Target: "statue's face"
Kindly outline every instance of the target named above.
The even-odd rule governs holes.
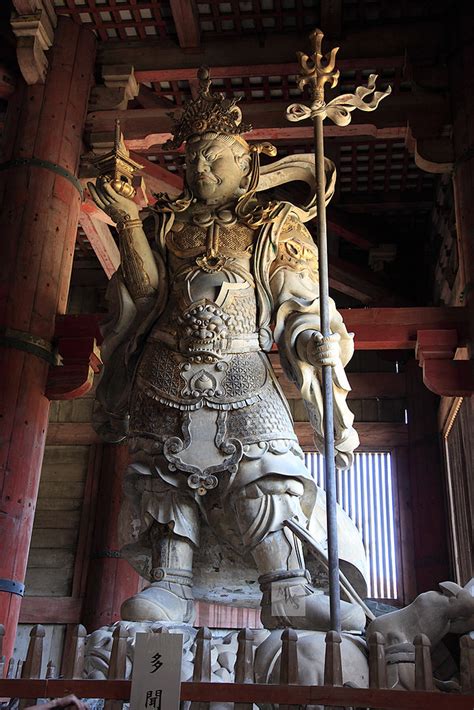
[[[197,198],[210,204],[222,204],[241,194],[241,188],[245,178],[249,171],[250,162],[248,152],[243,151],[241,146],[235,143],[231,144],[225,138],[220,136],[207,138],[205,136],[187,142],[186,149],[186,178],[188,186]]]

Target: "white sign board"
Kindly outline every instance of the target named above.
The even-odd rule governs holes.
[[[183,638],[182,634],[157,633],[137,633],[135,645],[130,704],[130,710],[179,710],[180,702],[181,670],[182,658]]]

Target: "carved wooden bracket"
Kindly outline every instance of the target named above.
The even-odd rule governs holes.
[[[112,65],[102,67],[102,75],[104,82],[104,86],[97,86],[92,89],[89,104],[89,111],[116,110],[127,110],[128,102],[139,94],[139,85],[134,74],[134,67],[131,65]]]
[[[50,0],[13,0],[14,10],[11,17],[11,25],[17,40],[17,59],[23,76],[28,85],[40,83],[44,83],[48,67],[46,52],[51,47],[54,36],[54,30],[57,20],[54,8]]]
[[[94,375],[99,372],[102,365],[98,345],[102,340],[99,328],[99,316],[93,315],[57,316],[55,337],[57,350],[62,359],[62,366],[50,367],[45,394],[49,400],[66,400],[81,397],[91,390],[93,383]]]
[[[457,330],[418,330],[415,354],[423,371],[423,380],[426,387],[436,394],[443,396],[453,396],[460,397],[471,396],[474,392],[474,360],[454,360],[459,343]]]

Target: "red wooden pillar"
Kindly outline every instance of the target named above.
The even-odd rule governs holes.
[[[399,475],[408,475],[413,515],[413,557],[416,594],[431,590],[436,590],[439,582],[451,579],[451,572],[449,562],[445,483],[443,477],[441,446],[437,417],[439,398],[424,386],[422,378],[422,370],[414,359],[408,362],[406,370],[408,430],[409,441],[408,448],[408,466],[406,472],[398,471]]]
[[[120,619],[120,608],[123,601],[139,591],[142,581],[138,574],[127,561],[121,558],[119,549],[118,522],[122,499],[122,485],[124,472],[128,463],[128,448],[124,445],[109,445],[103,445],[103,453],[96,507],[96,518],[93,535],[93,542],[87,580],[87,589],[84,601],[82,622],[90,632],[104,625],[109,625]]]
[[[95,56],[96,41],[93,34],[66,18],[60,18],[53,46],[48,53],[49,69],[44,85],[26,86],[23,82],[9,101],[0,177],[0,392],[0,622],[7,628],[5,655],[10,655],[15,637],[34,515],[48,420],[49,403],[44,394],[49,365],[55,314],[65,313],[81,197],[76,175],[82,147],[82,135]]]

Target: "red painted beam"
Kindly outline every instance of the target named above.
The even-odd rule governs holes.
[[[200,41],[200,27],[198,14],[195,2],[195,0],[170,0],[170,6],[178,37],[180,47],[184,50],[199,49]]]
[[[27,596],[22,599],[19,623],[32,624],[44,624],[53,623],[76,624],[80,622],[81,618],[81,613],[83,600],[70,597],[41,597]]]
[[[428,329],[456,329],[458,336],[458,346],[464,345],[468,337],[467,310],[462,307],[417,307],[413,308],[387,308],[341,309],[341,314],[348,330],[355,333],[355,348],[361,350],[388,349],[415,349],[418,331]]]
[[[119,249],[112,236],[109,226],[104,222],[91,215],[88,211],[81,209],[79,222],[101,265],[109,280],[116,271],[120,264],[120,254]]]
[[[460,694],[420,691],[407,691],[364,688],[321,686],[188,682],[182,682],[181,687],[181,701],[210,702],[270,703],[276,704],[346,706],[381,708],[385,710],[398,710],[402,705],[405,710],[473,710],[474,694]],[[126,701],[130,700],[131,680],[76,680],[54,679],[49,680],[19,679],[0,680],[0,695],[7,697],[33,698],[42,697],[62,697],[73,693],[78,697],[93,697]]]
[[[265,77],[270,76],[281,76],[296,75],[300,72],[296,62],[291,62],[260,64],[254,64],[223,66],[210,66],[211,79],[225,78],[245,78],[253,76]],[[158,68],[150,70],[135,70],[135,77],[139,83],[152,83],[164,81],[174,81],[187,80],[195,75],[201,63],[196,63],[193,67],[173,68]],[[337,65],[340,71],[351,71],[364,70],[371,66],[379,69],[391,69],[404,66],[405,60],[403,55],[389,57],[379,57],[344,59],[338,59]]]

